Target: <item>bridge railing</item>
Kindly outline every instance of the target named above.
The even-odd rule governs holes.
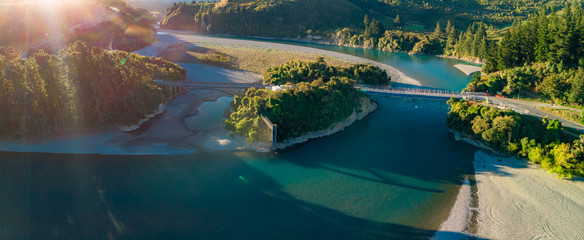
[[[258,88],[263,87],[269,87],[269,85],[260,84],[254,83],[243,83],[221,82],[211,82],[189,81],[170,81],[158,80],[154,80],[154,83],[158,85],[165,85],[184,86],[188,87],[189,86],[207,86],[228,87],[232,87],[247,88],[254,87]]]
[[[483,96],[483,93],[469,92],[461,92],[449,90],[437,89],[413,88],[393,88],[375,87],[358,85],[357,88],[367,91],[372,92],[379,92],[399,94],[417,95],[430,96],[443,96],[466,97],[474,97]]]

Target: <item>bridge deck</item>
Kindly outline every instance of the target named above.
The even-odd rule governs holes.
[[[232,89],[246,89],[254,87],[255,88],[262,88],[269,87],[269,85],[265,85],[257,83],[240,83],[218,82],[212,82],[178,81],[169,81],[155,80],[155,84],[160,85],[180,87],[191,88],[206,88],[215,89],[219,88]]]
[[[459,92],[446,90],[432,89],[410,88],[387,88],[373,87],[358,85],[357,88],[366,93],[376,95],[400,96],[405,97],[416,97],[420,98],[441,99],[459,98],[474,99],[484,99],[483,93],[465,92]]]
[[[374,87],[363,85],[357,85],[354,87],[368,94],[409,97],[437,99],[463,98],[468,99],[485,99],[484,93],[464,92],[460,92],[436,89],[410,88],[392,88]],[[155,80],[155,84],[160,85],[176,87],[192,88],[215,89],[245,90],[251,88],[268,88],[272,86],[266,85],[259,83],[240,83],[218,82],[206,82],[184,81],[169,81]]]

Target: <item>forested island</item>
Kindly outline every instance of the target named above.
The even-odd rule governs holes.
[[[451,108],[447,118],[447,125],[454,130],[472,137],[472,138],[485,143],[489,147],[496,151],[525,158],[540,165],[545,169],[562,177],[584,176],[584,135],[577,137],[573,134],[562,131],[560,122],[556,119],[550,120],[546,118],[542,119],[534,116],[522,115],[510,110],[505,111],[492,107],[485,106],[477,103],[456,99],[447,101]]]
[[[369,65],[357,64],[347,68],[329,66],[320,58],[312,62],[292,61],[281,66],[272,68],[266,72],[264,82],[279,85],[284,85],[282,90],[260,89],[249,89],[243,96],[236,96],[231,105],[232,112],[225,123],[227,128],[253,141],[259,141],[266,133],[267,129],[263,124],[261,116],[265,116],[273,123],[278,125],[278,141],[283,141],[309,133],[329,128],[336,123],[342,122],[356,112],[372,111],[372,101],[363,93],[354,88],[355,83],[382,85],[387,85],[391,79],[386,72],[381,70],[377,67]]]
[[[146,57],[118,50],[110,51],[97,47],[89,48],[86,43],[78,41],[61,50],[56,54],[51,54],[40,51],[25,59],[19,58],[20,52],[6,47],[0,47],[0,110],[0,136],[10,140],[43,136],[49,133],[71,132],[113,126],[136,124],[141,118],[158,110],[159,106],[171,99],[171,92],[154,84],[154,79],[173,80],[186,80],[186,71],[175,64],[159,58]]]

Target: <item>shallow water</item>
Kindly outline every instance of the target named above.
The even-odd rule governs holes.
[[[226,107],[229,107],[229,103],[234,99],[231,97],[220,97],[215,101],[202,103],[197,109],[197,113],[196,116],[190,117],[186,120],[187,124],[191,130],[200,131],[214,129],[223,126],[225,111]]]
[[[465,88],[468,83],[472,78],[472,75],[468,76],[452,66],[461,63],[467,64],[469,63],[457,60],[424,55],[410,55],[406,53],[393,53],[376,50],[345,47],[340,46],[311,44],[310,47],[314,47],[363,57],[390,65],[401,71],[406,75],[415,79],[421,82],[423,86],[428,87],[453,90],[461,90]]]

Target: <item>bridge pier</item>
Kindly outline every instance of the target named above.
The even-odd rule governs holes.
[[[189,89],[181,86],[171,86],[171,90],[172,96],[173,99],[180,95],[184,94],[189,91]]]
[[[262,115],[260,115],[260,116],[270,132],[271,132],[269,141],[272,141],[272,146],[275,150],[275,148],[277,144],[277,130],[278,126],[277,124],[273,124],[269,119]]]

